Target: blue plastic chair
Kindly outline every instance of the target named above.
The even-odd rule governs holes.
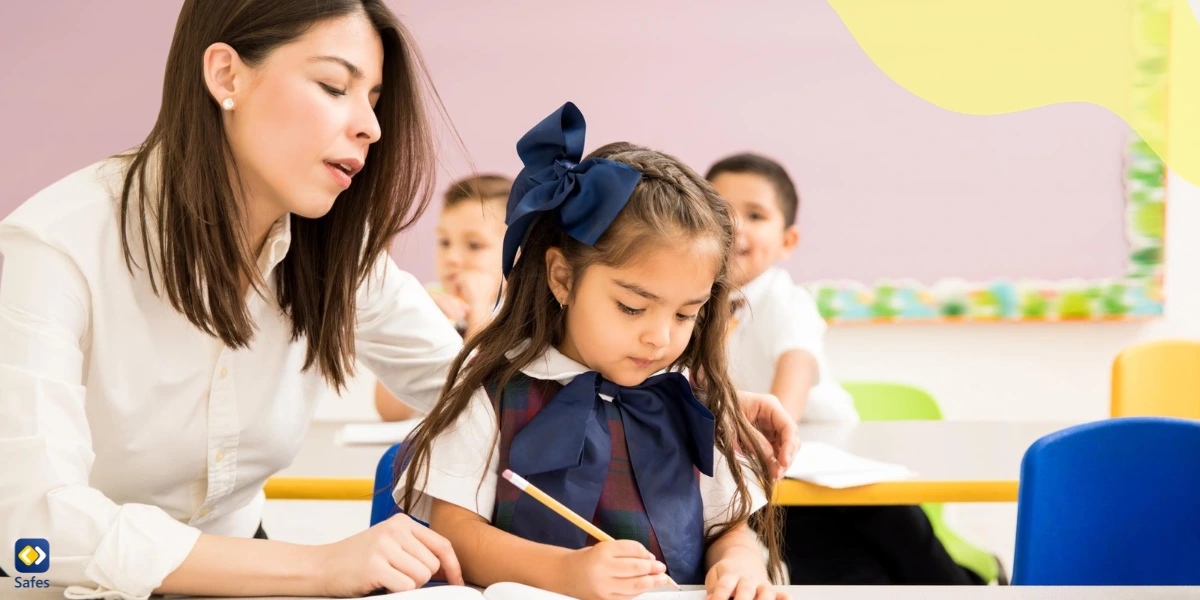
[[[1160,417],[1136,417],[1115,419],[1077,426],[1042,437],[1027,450],[1021,468],[1013,584],[1018,585],[1200,585],[1200,422]]]
[[[400,512],[399,508],[393,498],[395,474],[399,472],[396,463],[396,457],[406,445],[406,443],[398,443],[388,448],[381,458],[376,469],[370,521],[371,526],[383,521]]]

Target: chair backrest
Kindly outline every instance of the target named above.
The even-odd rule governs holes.
[[[1188,341],[1157,341],[1131,347],[1121,352],[1115,359],[1112,372],[1111,416],[1167,416],[1181,418],[1200,419],[1200,342]]]
[[[371,526],[383,521],[398,513],[399,509],[393,498],[394,480],[397,472],[396,457],[401,454],[401,450],[405,447],[406,443],[399,443],[391,446],[382,456],[377,466],[374,483],[370,522]]]
[[[1013,583],[1017,585],[1200,585],[1200,452],[1200,422],[1162,417],[1134,417],[1114,419],[1077,426],[1041,438],[1026,451],[1021,467]]]
[[[890,383],[849,382],[841,384],[853,398],[856,410],[863,421],[924,420],[942,420],[943,416],[941,410],[932,396],[923,390],[909,385]]]

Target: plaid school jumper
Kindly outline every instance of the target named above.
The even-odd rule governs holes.
[[[595,515],[591,515],[591,522],[614,538],[638,541],[660,561],[664,560],[662,551],[648,517],[630,465],[620,412],[612,402],[604,402],[612,443],[609,467]],[[509,382],[502,394],[497,394],[494,386],[486,389],[499,418],[500,426],[499,467],[501,471],[509,468],[509,453],[514,436],[548,403],[563,386],[555,381],[535,379],[520,373]],[[501,482],[497,490],[493,525],[505,531],[510,531],[516,502],[523,493],[514,486]],[[576,527],[562,518],[561,527]],[[588,545],[594,545],[597,541],[588,536]],[[590,515],[580,515],[586,519]]]

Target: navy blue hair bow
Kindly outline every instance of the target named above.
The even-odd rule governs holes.
[[[544,119],[523,136],[516,147],[524,166],[514,182],[508,199],[506,222],[508,228],[503,241],[503,274],[506,278],[511,270],[518,250],[524,242],[529,228],[540,212],[555,211],[557,225],[571,237],[592,246],[608,228],[628,201],[641,178],[641,173],[629,165],[605,159],[593,158],[580,162],[583,154],[586,124],[581,111],[572,103],[568,102]]]

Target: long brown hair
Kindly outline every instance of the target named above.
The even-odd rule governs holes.
[[[778,509],[771,505],[751,515],[751,498],[744,479],[745,469],[734,448],[749,450],[749,470],[770,497],[773,490],[767,459],[754,440],[754,430],[738,408],[736,394],[726,369],[725,338],[730,319],[728,270],[735,226],[725,203],[705,180],[672,156],[626,143],[614,143],[598,149],[590,155],[627,164],[642,172],[642,178],[623,210],[593,247],[579,242],[560,231],[551,216],[540,217],[532,226],[511,274],[502,308],[492,322],[466,344],[454,362],[439,402],[414,433],[406,457],[411,461],[404,477],[400,507],[410,512],[426,482],[433,441],[455,424],[481,386],[501,388],[524,367],[563,339],[566,315],[551,292],[544,257],[549,248],[560,248],[573,271],[573,281],[580,281],[585,270],[596,263],[617,268],[659,246],[714,238],[719,245],[718,269],[709,300],[699,311],[690,343],[671,368],[686,368],[693,374],[697,395],[716,416],[716,444],[737,481],[738,491],[729,521],[705,533],[710,542],[746,520],[769,550],[769,572],[776,581],[781,573]],[[523,348],[510,360],[506,355],[512,348]]]
[[[317,22],[359,13],[369,20],[381,38],[384,51],[383,86],[375,111],[383,136],[371,146],[370,158],[329,212],[318,220],[291,216],[292,246],[274,273],[280,306],[292,323],[292,340],[307,339],[306,371],[315,364],[330,384],[339,389],[353,372],[356,293],[397,234],[413,224],[429,204],[435,167],[432,136],[423,105],[423,92],[435,93],[408,32],[381,0],[186,0],[181,10],[167,60],[161,108],[156,123],[143,144],[128,155],[129,166],[120,195],[121,235],[126,264],[132,273],[136,264],[133,249],[139,245],[154,292],[164,291],[171,304],[195,326],[233,348],[247,347],[255,330],[241,291],[247,279],[259,291],[263,284],[244,224],[245,209],[235,192],[238,175],[229,171],[232,156],[219,108],[205,86],[201,59],[208,45],[227,42],[249,66],[260,65],[275,48],[297,39]]]

